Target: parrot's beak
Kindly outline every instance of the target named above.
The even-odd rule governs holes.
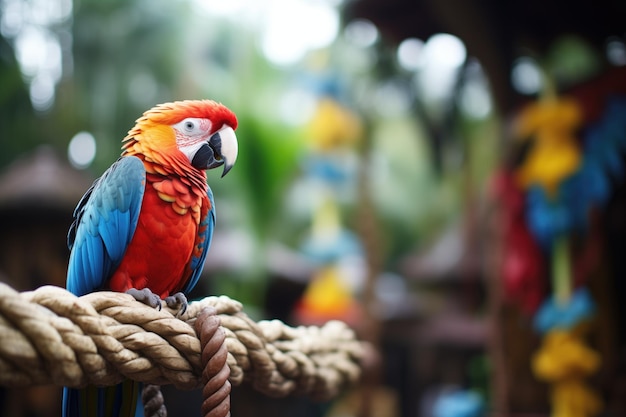
[[[207,142],[200,147],[192,159],[192,165],[198,169],[212,169],[224,165],[222,176],[223,177],[228,173],[233,166],[237,158],[238,152],[238,144],[234,130],[230,126],[225,126],[212,135]]]

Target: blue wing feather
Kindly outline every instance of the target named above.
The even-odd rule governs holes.
[[[211,208],[204,217],[200,221],[200,229],[206,226],[198,241],[199,248],[201,251],[199,256],[193,257],[190,261],[190,267],[192,271],[192,275],[182,291],[183,293],[188,294],[195,286],[200,278],[211,242],[215,225],[216,215],[215,206],[212,191],[209,186],[207,189],[207,193]]]
[[[74,219],[68,235],[68,245],[71,250],[67,279],[67,289],[77,295],[82,295],[102,288],[122,259],[135,231],[145,188],[145,169],[141,160],[133,156],[120,158],[97,180],[82,198],[74,212]]]
[[[85,239],[85,250],[89,257],[82,260],[82,263],[85,267],[86,276],[92,277],[96,277],[102,274],[104,260],[103,245],[96,239]]]
[[[103,288],[109,278],[121,261],[134,234],[138,220],[145,187],[145,170],[142,161],[135,157],[123,157],[113,164],[89,189],[78,204],[74,212],[74,219],[68,234],[68,245],[71,250],[67,279],[67,289],[78,296]],[[140,384],[133,381],[127,381],[119,385],[102,389],[94,387],[79,390],[64,388],[63,417],[89,416],[108,417],[113,416],[142,415],[141,408],[137,401]]]

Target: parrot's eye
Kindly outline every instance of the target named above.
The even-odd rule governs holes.
[[[190,133],[194,131],[196,126],[194,122],[190,120],[188,120],[184,122],[184,128],[187,132],[191,132]]]
[[[197,150],[198,146],[200,146],[210,138],[212,124],[207,118],[194,118],[190,117],[182,120],[172,126],[175,131],[176,142],[179,148],[189,155]]]

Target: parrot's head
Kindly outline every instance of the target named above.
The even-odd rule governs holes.
[[[238,153],[238,144],[234,130],[237,128],[237,119],[234,113],[222,104],[209,100],[186,100],[161,104],[145,112],[124,140],[123,154],[143,155],[149,157],[171,162],[183,156],[187,163],[197,170],[206,170],[223,166],[222,176],[226,175],[235,163]]]

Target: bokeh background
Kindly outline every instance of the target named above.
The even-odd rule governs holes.
[[[233,390],[233,415],[424,417],[523,416],[626,416],[625,306],[626,202],[624,178],[626,143],[626,3],[618,1],[367,0],[0,0],[0,279],[21,291],[47,284],[63,286],[68,255],[65,239],[74,206],[88,187],[119,155],[121,140],[142,112],[158,103],[182,99],[210,98],[224,103],[238,114],[240,153],[236,166],[224,180],[211,171],[208,178],[217,200],[218,222],[203,278],[192,298],[221,293],[244,302],[246,312],[255,319],[278,318],[294,326],[343,319],[378,350],[379,356],[367,364],[362,382],[334,401],[318,405],[302,398],[268,399],[244,386]],[[44,417],[60,415],[60,390],[55,387],[0,390],[0,416]],[[199,415],[200,394],[165,390],[170,415]]]

